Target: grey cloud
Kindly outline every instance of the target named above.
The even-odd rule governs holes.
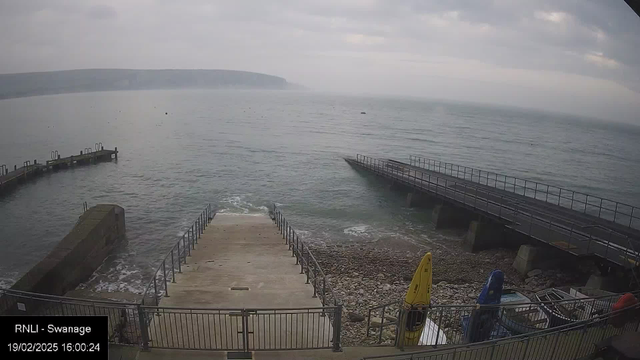
[[[90,18],[99,19],[108,19],[117,17],[117,11],[113,7],[106,5],[95,5],[88,8],[87,14]]]
[[[601,79],[601,89],[612,81],[636,92],[640,92],[640,28],[640,20],[623,1],[573,0],[560,1],[546,0],[525,1],[497,0],[312,0],[226,1],[194,0],[189,1],[159,0],[34,0],[24,1],[0,0],[0,47],[4,49],[0,62],[0,72],[14,72],[94,67],[179,68],[229,68],[267,72],[319,89],[377,90],[418,95],[431,93],[417,79],[430,76],[439,81],[474,67],[479,75],[470,71],[468,81],[506,83],[500,77],[517,72],[522,79],[510,79],[511,85],[519,89],[530,89],[528,74],[535,71],[552,82],[556,73],[581,76],[572,80]],[[554,12],[568,14],[560,21],[554,22]],[[387,79],[404,79],[395,84]]]

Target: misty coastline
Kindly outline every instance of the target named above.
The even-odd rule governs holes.
[[[176,89],[254,89],[277,90],[301,90],[302,86],[289,83],[282,77],[253,72],[230,70],[191,70],[177,69],[155,70],[119,69],[81,69],[75,70],[5,74],[0,74],[0,99],[4,99],[58,94],[104,91],[139,90]]]

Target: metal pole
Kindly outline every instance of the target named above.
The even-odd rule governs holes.
[[[163,273],[163,278],[165,289],[165,297],[169,297],[168,290],[166,274],[166,262],[164,259],[162,263]]]
[[[139,327],[141,331],[141,339],[143,351],[148,351],[149,349],[149,340],[148,329],[146,320],[145,311],[141,306],[142,305],[137,305],[138,318],[139,322]]]
[[[172,279],[172,283],[175,283],[175,267],[173,266],[174,262],[174,258],[173,249],[171,251],[171,261]]]
[[[302,245],[301,250],[299,255],[300,259],[300,265],[301,267],[300,274],[303,274],[304,272],[304,242],[302,242]]]
[[[340,303],[335,309],[333,329],[334,330],[333,335],[333,352],[341,352],[342,350],[340,342],[341,342],[341,326],[342,306]]]
[[[184,263],[187,264],[187,248],[188,244],[185,244],[185,237],[183,233],[183,239],[182,237],[183,245],[184,259]]]
[[[157,284],[157,280],[156,275],[158,274],[154,274],[154,296],[156,304],[157,307],[158,305],[158,301]]]
[[[325,306],[326,306],[326,276],[323,276],[322,293],[322,305]]]
[[[600,219],[601,215],[602,205],[603,200],[601,197],[600,199],[599,212],[598,216]]]
[[[180,242],[179,240],[177,244],[178,256],[178,272],[181,273],[181,263],[180,246]],[[182,240],[184,241],[184,236],[183,234]],[[175,275],[174,276],[175,278]]]
[[[306,284],[308,284],[310,283],[309,278],[309,249],[307,249],[307,257],[305,263],[306,261]]]
[[[317,298],[317,275],[315,265],[312,272],[313,272],[313,298]]]

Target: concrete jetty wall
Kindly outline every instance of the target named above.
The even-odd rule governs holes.
[[[100,204],[90,208],[82,214],[74,227],[47,256],[13,285],[11,289],[25,291],[55,295],[62,295],[78,286],[82,282],[88,280],[93,273],[102,263],[111,251],[119,245],[124,238],[125,232],[125,212],[123,208],[117,205]]]

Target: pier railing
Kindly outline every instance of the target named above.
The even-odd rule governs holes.
[[[637,332],[640,327],[638,316],[640,309],[640,303],[617,311],[560,326],[514,336],[477,342],[470,342],[449,346],[444,346],[421,351],[408,352],[399,354],[366,357],[362,359],[417,360],[454,359],[555,359],[562,359],[571,360],[581,358],[594,352],[596,344],[612,336],[628,332]],[[399,336],[403,338],[405,329],[403,325]],[[402,320],[407,320],[405,315]]]
[[[455,345],[478,341],[479,337],[486,335],[486,339],[504,338],[527,332],[539,331],[551,327],[555,327],[578,321],[585,320],[598,315],[608,314],[612,311],[613,306],[623,294],[613,294],[595,297],[553,301],[520,303],[506,303],[495,305],[432,305],[427,307],[422,314],[426,320],[430,321],[431,326],[425,326],[422,337],[424,341],[421,345],[436,347],[446,345]],[[410,309],[404,308],[403,301],[399,300],[372,307],[368,310],[367,325],[367,336],[373,343],[390,345],[402,347],[403,344],[399,336],[401,329],[400,323],[406,322],[406,317],[411,315]],[[496,324],[490,334],[482,334],[477,328],[479,323],[471,321],[472,315],[488,314],[496,320]],[[556,309],[564,315],[550,316],[552,309]],[[389,340],[388,333],[393,334],[393,338]],[[639,296],[640,292],[633,292],[634,296]]]
[[[411,165],[494,188],[525,196],[610,221],[629,228],[640,229],[640,209],[634,206],[608,199],[539,182],[496,173],[431,159],[419,156],[411,155],[408,162]]]
[[[195,246],[204,231],[211,221],[215,216],[216,212],[212,209],[211,204],[208,204],[198,217],[184,233],[181,237],[165,256],[154,273],[144,291],[141,304],[147,306],[158,306],[162,296],[170,296],[168,289],[168,283],[176,283],[176,273],[182,273],[182,264],[187,264],[187,258],[191,256],[191,251],[195,250]]]
[[[550,244],[577,255],[596,255],[626,267],[633,267],[640,263],[640,254],[635,249],[639,241],[626,235],[601,226],[586,226],[569,218],[546,212],[526,204],[507,193],[497,193],[484,187],[474,185],[463,179],[458,179],[413,169],[396,162],[373,158],[358,154],[356,158],[356,163],[378,174],[444,199],[473,211],[481,211],[487,216],[509,224],[515,230],[523,234]]]
[[[313,297],[319,297],[323,306],[337,306],[341,303],[337,297],[328,279],[312,253],[308,245],[301,240],[296,232],[290,225],[281,211],[273,204],[273,219],[282,234],[284,240],[292,254],[296,259],[296,265],[300,265],[300,274],[306,274],[306,282],[313,285],[314,292]]]

